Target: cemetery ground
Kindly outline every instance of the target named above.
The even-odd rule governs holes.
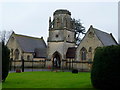
[[[74,74],[71,72],[60,72],[44,71],[37,71],[35,72],[30,72],[14,73],[16,72],[12,73],[9,73],[8,77],[7,77],[5,82],[2,84],[2,88],[93,88],[91,84],[90,76],[90,72],[79,72],[78,74]]]

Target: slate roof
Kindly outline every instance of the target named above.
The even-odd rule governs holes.
[[[36,57],[46,57],[46,49],[47,51],[46,47],[47,48],[46,44],[43,39],[44,38],[39,38],[22,35],[16,34],[15,35],[14,34],[15,38],[17,41],[19,45],[24,52],[33,52],[34,53],[37,48],[39,52],[39,54],[38,52]]]
[[[74,47],[69,47],[66,54],[66,58],[75,58],[76,50],[78,48]]]
[[[113,36],[112,35],[112,34],[107,33],[100,30],[94,28],[96,34],[99,40],[102,42],[104,46],[117,45],[117,43]]]

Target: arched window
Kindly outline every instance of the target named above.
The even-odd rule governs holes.
[[[17,48],[14,53],[15,55],[15,59],[19,59],[19,50]]]
[[[60,19],[59,18],[55,19],[57,20],[57,27],[59,27],[60,21]]]
[[[86,60],[87,50],[83,47],[80,52],[81,52],[81,60]]]
[[[10,50],[11,56],[13,59],[13,49]]]
[[[30,56],[28,54],[27,59],[29,62],[30,60]]]
[[[89,47],[89,52],[92,52],[92,47]]]
[[[64,18],[64,27],[68,27],[67,18]]]
[[[92,47],[89,47],[89,51],[88,55],[89,53],[88,57],[89,59],[87,60],[91,61],[92,59]]]
[[[91,38],[94,37],[94,33],[93,32],[89,32],[88,36]]]

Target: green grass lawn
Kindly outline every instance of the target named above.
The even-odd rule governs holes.
[[[90,79],[90,73],[86,72],[79,72],[79,74],[73,74],[70,72],[45,72],[41,71],[43,72],[39,71],[41,72],[32,72],[16,73],[9,73],[9,74],[6,80],[2,85],[3,88],[92,88],[92,87]]]

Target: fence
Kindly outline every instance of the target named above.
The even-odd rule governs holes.
[[[20,70],[24,71],[24,69],[32,69],[30,70],[36,69],[45,68],[45,64],[46,64],[45,60],[33,61],[34,60],[30,61],[24,60],[25,61],[21,60],[15,60],[11,61],[9,66],[10,70],[11,71],[15,71],[17,69],[22,69]]]
[[[46,60],[32,61],[31,61],[23,60],[25,61],[21,60],[17,60],[15,61],[16,60],[10,62],[10,69],[11,71],[15,71],[17,69],[22,69],[20,70],[24,71],[24,69],[28,69],[32,71],[34,71],[38,69],[47,69],[45,68],[49,69],[46,67]],[[71,70],[76,69],[80,71],[90,71],[91,70],[92,62],[87,62],[73,61],[74,60],[68,61],[67,60],[65,61],[61,64],[65,64],[63,65],[62,66],[60,69],[62,68],[64,70]]]

